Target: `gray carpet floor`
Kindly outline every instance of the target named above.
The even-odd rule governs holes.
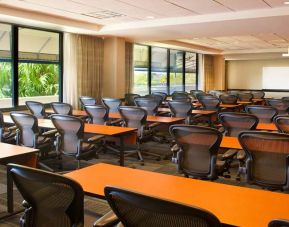
[[[125,165],[129,167],[151,171],[167,174],[182,176],[177,172],[176,165],[171,162],[170,159],[164,159],[157,161],[153,156],[144,156],[145,161],[145,165],[141,165],[139,161],[135,157],[131,156],[132,157],[126,157],[125,161]],[[105,201],[86,196],[84,201],[85,215],[85,226],[92,226],[95,220],[110,210],[108,205]],[[118,158],[116,154],[110,151],[99,153],[99,158],[88,161],[81,161],[81,167],[88,166],[97,163],[106,163],[118,165]],[[0,170],[0,218],[7,214],[6,211],[6,168],[1,165]],[[171,153],[169,144],[162,144],[154,142],[143,144],[142,148],[151,152],[160,154],[162,157],[171,156]],[[76,161],[71,158],[65,158],[62,160],[63,168],[59,171],[59,165],[52,162],[46,163],[51,167],[60,173],[65,173],[74,170],[77,165]],[[235,180],[238,164],[233,162],[233,167],[231,171],[231,178],[225,178],[221,177],[215,181],[217,182],[245,187],[252,187],[241,181],[237,181]],[[0,221],[0,227],[5,226],[10,227],[19,226],[19,218],[23,213],[18,214]],[[16,187],[14,187],[14,206],[16,210],[21,210],[21,202],[23,200]]]

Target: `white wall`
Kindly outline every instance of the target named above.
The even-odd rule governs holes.
[[[227,89],[262,89],[262,77],[263,67],[282,67],[286,66],[289,67],[289,58],[281,58],[277,59],[255,60],[231,60],[227,61],[226,75],[227,81]],[[266,97],[273,97],[277,98],[285,96],[289,96],[289,93],[270,92],[266,92]],[[289,83],[288,85],[288,91],[289,89]]]

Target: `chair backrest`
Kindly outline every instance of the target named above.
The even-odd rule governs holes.
[[[140,136],[142,132],[143,128],[146,124],[147,112],[146,110],[140,107],[134,107],[124,106],[120,106],[119,109],[120,114],[124,122],[126,127],[135,128],[139,129],[138,130],[138,135]]]
[[[163,92],[153,92],[152,95],[157,95],[162,96],[162,101],[165,101],[167,97],[167,94]]]
[[[239,94],[238,92],[238,99],[241,101],[246,101],[251,102],[253,98],[253,94],[244,92],[240,92]]]
[[[84,133],[84,122],[79,118],[73,116],[65,115],[55,114],[51,116],[51,118],[52,122],[59,133],[61,137],[60,149],[62,153],[68,154],[75,155],[78,153],[79,149],[79,142],[81,138],[82,140]]]
[[[80,96],[79,99],[81,104],[81,108],[84,109],[84,106],[87,105],[96,105],[97,102],[95,98],[88,96]]]
[[[141,194],[134,192],[112,187],[105,187],[105,197],[114,212],[124,226],[153,227],[169,227],[182,226],[191,227],[195,226],[210,227],[217,227],[221,226],[220,222],[217,217],[208,211],[195,207],[188,206],[181,204]]]
[[[238,136],[238,135],[241,131],[252,130],[256,129],[256,127],[259,121],[257,117],[255,115],[243,113],[231,112],[222,112],[224,113],[219,113],[218,117],[221,123],[225,129],[225,135],[228,136]]]
[[[19,144],[29,147],[33,147],[36,145],[35,136],[38,132],[39,134],[38,122],[37,118],[33,115],[28,113],[12,112],[10,115],[13,121],[17,127],[20,132]]]
[[[186,99],[189,98],[188,94],[185,92],[174,92],[172,95],[172,100]]]
[[[274,117],[274,119],[273,120],[275,124],[278,129],[278,131],[282,133],[286,133],[289,134],[289,116],[287,115],[281,115]]]
[[[130,106],[135,106],[135,104],[134,99],[142,96],[138,95],[140,94],[126,93],[125,96],[125,105]]]
[[[197,95],[200,94],[206,94],[204,91],[200,90],[192,90],[191,89],[190,94],[193,98],[197,99]]]
[[[287,114],[289,109],[289,102],[285,100],[279,99],[268,99],[267,102],[268,105],[273,106],[276,110],[277,108],[278,114]]]
[[[288,178],[289,170],[288,166],[289,158],[288,159],[289,151],[289,135],[285,134],[268,132],[252,131],[246,131],[240,133],[238,137],[241,145],[246,154],[246,174],[247,182],[252,184],[256,184],[269,189],[289,189],[289,183]]]
[[[263,99],[265,96],[265,92],[263,91],[253,91],[251,92],[252,94],[254,99]]]
[[[95,124],[99,124],[102,125],[106,123],[109,119],[109,111],[107,107],[103,105],[86,105],[84,108],[84,109],[90,118],[91,119],[91,123]]]
[[[289,101],[289,96],[286,96],[281,98],[283,99],[281,100],[285,101]]]
[[[70,104],[66,103],[58,102],[52,102],[51,105],[52,108],[56,114],[68,115],[72,115],[73,108]]]
[[[8,164],[8,168],[14,182],[25,201],[31,207],[25,210],[25,226],[59,226],[63,227],[80,226],[84,226],[84,208],[83,204],[84,198],[83,187],[73,180],[57,174],[14,164]]]
[[[45,118],[45,109],[44,104],[39,102],[33,101],[27,101],[25,102],[26,106],[31,113],[33,115],[38,118]]]
[[[273,120],[274,116],[278,115],[277,114],[277,110],[273,107],[271,106],[253,105],[247,105],[245,108],[245,109],[247,113],[255,115],[259,120],[259,122],[267,123],[271,123]]]
[[[102,98],[102,102],[104,106],[105,105],[107,108],[108,106],[109,112],[118,112],[118,109],[121,104],[121,100],[120,99],[112,98]]]
[[[181,117],[186,118],[186,123],[189,123],[190,118],[192,114],[193,106],[191,102],[192,101],[186,101],[172,100],[174,101],[169,101],[168,104],[169,107],[171,112],[174,117]]]
[[[218,111],[219,109],[220,101],[217,97],[211,96],[205,95],[207,96],[198,96],[198,99],[199,101],[202,105],[205,110],[213,110]]]
[[[268,227],[289,227],[289,220],[279,219],[274,219],[270,221],[268,225]]]
[[[235,95],[231,94],[223,94],[219,96],[220,101],[224,104],[236,104],[238,99],[239,98]]]
[[[160,107],[160,105],[161,105],[163,101],[163,97],[160,95],[155,94],[151,94],[149,95],[145,95],[144,98],[148,98],[155,99]]]
[[[219,147],[222,139],[222,134],[217,130],[212,128],[206,127],[197,126],[189,125],[172,125],[170,128],[170,132],[174,139],[181,149],[178,153],[178,167],[180,171],[188,175],[195,177],[210,179],[213,179],[217,178],[216,165],[217,156]]]
[[[136,106],[140,107],[146,110],[148,115],[156,115],[158,111],[159,103],[156,99],[152,98],[135,98],[135,102]]]

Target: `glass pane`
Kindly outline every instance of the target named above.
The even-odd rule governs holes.
[[[197,55],[196,53],[186,52],[185,57],[185,91],[189,92],[191,90],[195,90],[196,88],[196,66],[197,62],[196,61]]]
[[[152,55],[151,59],[152,61],[151,65],[152,63],[151,88],[151,92],[163,92],[167,93],[167,49],[155,47],[152,47]]]
[[[196,90],[196,73],[186,73],[185,76],[185,91],[189,92],[191,90]]]
[[[157,92],[162,92],[167,93],[167,73],[165,72],[152,72],[151,81],[151,91],[152,93]]]
[[[11,26],[9,25],[4,24],[0,24],[0,104],[1,108],[12,107],[12,72],[11,53]]]
[[[57,101],[59,98],[59,34],[51,32],[41,31],[33,29],[19,28],[19,65],[18,63],[19,88],[18,92],[19,96],[19,105],[24,105],[26,100],[32,100],[44,103],[49,103],[53,101]]]
[[[175,91],[183,91],[183,53],[182,51],[172,50],[170,52],[170,94],[171,94]]]
[[[148,88],[148,64],[149,66],[148,59],[148,46],[136,45],[134,45],[134,83],[133,92],[141,95],[145,95],[149,93]]]

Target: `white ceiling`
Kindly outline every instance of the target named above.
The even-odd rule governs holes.
[[[46,22],[47,26],[69,31],[68,27],[75,32],[79,32],[100,35],[115,35],[139,42],[149,41],[160,42],[175,40],[182,43],[204,46],[222,50],[228,53],[252,52],[256,51],[271,52],[283,52],[289,45],[289,6],[284,4],[284,0],[0,0],[0,21],[9,20],[8,14],[14,18],[20,17],[33,20],[37,19],[42,22]],[[28,14],[19,15],[19,9],[24,12]],[[18,23],[24,23],[22,18]],[[40,17],[41,13],[45,16]]]

